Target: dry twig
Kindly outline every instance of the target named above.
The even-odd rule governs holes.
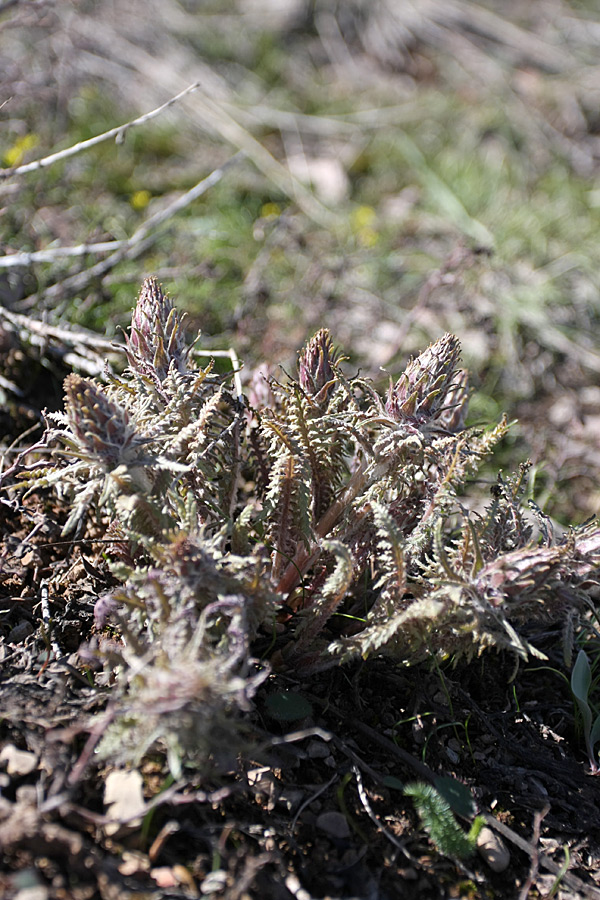
[[[18,166],[5,169],[0,171],[0,180],[4,180],[13,176],[21,175],[47,167],[58,161],[72,156],[98,144],[114,137],[117,143],[121,143],[128,129],[143,124],[159,115],[164,111],[186,95],[197,89],[198,85],[194,83],[183,90],[155,109],[123,124],[94,137],[76,144],[43,158]]]
[[[89,268],[70,276],[46,289],[43,293],[45,301],[51,301],[69,294],[76,294],[96,279],[100,279],[122,261],[135,259],[151,246],[157,238],[156,229],[201,196],[221,179],[226,170],[241,158],[241,154],[237,153],[223,165],[215,170],[163,209],[149,217],[142,224],[114,253]],[[38,303],[38,294],[33,294],[21,301],[20,308],[28,308]]]
[[[14,253],[0,258],[0,269],[31,265],[32,263],[45,262],[53,262],[59,258],[74,256],[81,256],[89,254],[99,254],[116,250],[122,247],[126,242],[122,240],[91,243],[83,243],[79,245],[70,247],[56,247],[39,251]]]

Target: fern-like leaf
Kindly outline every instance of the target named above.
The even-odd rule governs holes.
[[[471,856],[475,849],[475,840],[465,833],[456,820],[448,803],[432,785],[422,782],[416,782],[405,785],[404,794],[411,797],[419,815],[423,827],[436,847],[443,855],[457,859],[465,859]]]

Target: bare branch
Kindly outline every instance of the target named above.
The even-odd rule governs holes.
[[[21,314],[15,313],[0,306],[0,319],[10,324],[15,331],[22,331],[29,335],[35,335],[47,342],[50,338],[64,343],[73,344],[92,349],[100,353],[115,351],[117,345],[113,342],[101,337],[93,332],[78,328],[62,328]]]
[[[121,143],[127,130],[135,126],[143,124],[159,115],[164,111],[183,97],[197,89],[198,84],[194,83],[178,93],[163,104],[151,111],[124,124],[111,129],[106,132],[45,157],[20,166],[8,168],[0,171],[0,181],[16,175],[21,175],[47,167],[58,161],[72,156],[89,148],[114,137],[117,143]]]
[[[13,312],[0,306],[0,321],[4,327],[18,334],[25,343],[38,347],[43,355],[57,356],[64,364],[92,376],[97,376],[104,370],[107,359],[115,360],[119,354],[119,345],[85,329],[60,327],[41,320]],[[7,379],[1,377],[0,385],[17,396],[21,395],[20,389]]]
[[[99,254],[117,250],[127,242],[122,240],[91,243],[84,243],[76,246],[58,247],[40,251],[14,253],[0,258],[0,269],[31,265],[36,262],[54,262],[57,258],[76,256],[81,256],[89,254]]]
[[[108,257],[92,266],[61,281],[44,290],[43,297],[47,300],[52,300],[67,293],[76,293],[84,288],[94,280],[102,277],[124,259],[132,260],[139,256],[158,239],[155,231],[159,226],[196,200],[221,179],[226,170],[240,159],[243,154],[238,152],[219,168],[215,170],[163,209],[148,218],[128,239],[121,242],[119,248]],[[38,294],[33,294],[21,301],[20,306],[26,308],[35,304],[38,298]]]

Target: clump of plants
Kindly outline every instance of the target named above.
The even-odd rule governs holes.
[[[295,373],[249,378],[245,397],[232,389],[230,377],[197,364],[180,315],[154,278],[143,284],[125,344],[128,365],[121,377],[107,373],[103,381],[72,374],[66,379],[64,413],[48,414],[44,448],[38,460],[21,473],[20,486],[31,491],[51,486],[70,506],[65,532],[84,536],[91,523],[111,540],[107,556],[120,586],[99,600],[96,612],[98,630],[110,625],[117,637],[97,653],[114,681],[112,713],[101,749],[112,758],[136,759],[157,741],[167,748],[175,771],[186,759],[229,760],[243,726],[240,716],[270,666],[307,674],[360,657],[386,653],[405,665],[429,658],[468,659],[490,647],[523,657],[540,652],[523,636],[522,625],[566,618],[570,610],[585,603],[586,589],[600,561],[600,528],[592,522],[556,540],[546,526],[536,538],[522,504],[524,469],[511,479],[499,476],[486,509],[469,511],[466,492],[479,467],[508,429],[506,421],[487,428],[465,426],[469,392],[457,337],[447,333],[409,363],[382,395],[370,381],[349,373],[329,331],[322,329],[301,349]]]

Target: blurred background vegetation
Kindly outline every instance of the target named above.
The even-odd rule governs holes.
[[[64,327],[75,326],[116,338],[128,320],[142,278],[154,273],[203,334],[205,348],[235,347],[249,371],[261,362],[291,366],[300,344],[318,328],[327,325],[355,368],[383,383],[415,353],[449,329],[459,336],[474,389],[471,422],[495,422],[503,412],[518,420],[494,463],[509,470],[530,456],[529,495],[560,522],[581,522],[598,511],[600,458],[600,59],[600,14],[595,0],[499,0],[487,3],[462,0],[143,0],[9,0],[0,4],[1,111],[0,162],[5,170],[71,146],[147,112],[194,83],[199,86],[150,122],[47,167],[0,180],[0,303],[12,313]],[[6,375],[5,402],[15,383],[32,406],[30,360],[16,372],[14,324],[0,326],[0,371]],[[216,185],[133,244],[131,237],[184,193],[235,156]],[[122,240],[129,252],[110,259],[111,251],[59,256],[58,248]],[[11,254],[55,251],[48,259],[10,264]],[[107,259],[103,273],[92,268]]]

